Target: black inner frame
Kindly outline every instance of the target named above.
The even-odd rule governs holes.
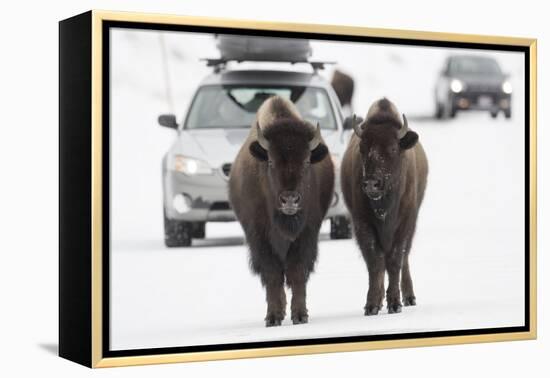
[[[103,216],[102,223],[103,239],[102,243],[103,253],[103,275],[102,290],[103,304],[102,357],[120,357],[229,350],[295,346],[390,340],[507,333],[518,332],[529,332],[530,326],[530,177],[530,51],[528,46],[421,40],[364,36],[335,35],[319,33],[289,32],[203,26],[175,25],[121,21],[102,21],[102,66],[103,70],[102,85],[102,102],[103,112],[102,116],[103,186]],[[109,280],[110,264],[110,96],[110,28],[142,29],[160,31],[177,31],[202,33],[268,36],[352,42],[431,47],[461,48],[515,52],[523,52],[525,69],[524,83],[525,87],[525,230],[525,307],[525,326],[440,331],[374,335],[256,342],[174,347],[150,348],[122,350],[110,350],[110,284]]]

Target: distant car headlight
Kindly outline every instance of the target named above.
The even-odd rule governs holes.
[[[183,173],[189,176],[200,175],[209,175],[213,173],[212,168],[204,161],[187,157],[182,155],[177,155],[174,157],[173,168],[175,171]]]
[[[507,94],[511,94],[513,90],[511,83],[508,81],[504,81],[502,84],[502,91]]]
[[[453,79],[451,82],[450,87],[452,92],[456,93],[460,93],[464,88],[464,84],[459,80],[457,79]]]

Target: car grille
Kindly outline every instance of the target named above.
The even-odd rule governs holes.
[[[215,202],[211,205],[210,210],[230,210],[231,208],[229,202],[223,201],[218,201],[220,202]]]
[[[222,171],[225,176],[226,177],[228,178],[229,177],[232,164],[231,163],[227,163],[222,165]]]
[[[499,91],[499,85],[489,84],[472,83],[467,85],[466,90],[470,92],[495,92]]]

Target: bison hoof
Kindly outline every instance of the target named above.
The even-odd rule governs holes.
[[[405,306],[415,306],[416,304],[416,298],[413,296],[409,296],[411,297],[405,297],[403,300],[404,307]]]
[[[379,305],[367,305],[366,307],[365,305],[365,310],[364,315],[366,316],[377,315],[379,312],[381,308]]]
[[[392,304],[388,304],[388,312],[389,314],[396,313],[400,313],[402,309],[402,305],[399,303],[394,303]]]
[[[282,319],[277,318],[273,317],[269,317],[265,319],[265,321],[266,327],[281,326],[282,322]]]
[[[305,314],[297,314],[292,316],[292,321],[294,325],[299,324],[304,324],[308,323],[308,317],[307,313]]]
[[[267,314],[265,320],[266,327],[281,326],[282,322],[283,318],[284,320],[284,315],[280,314]]]

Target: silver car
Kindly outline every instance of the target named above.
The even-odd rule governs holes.
[[[160,125],[177,129],[177,137],[164,157],[162,166],[165,230],[165,244],[169,247],[190,246],[193,238],[205,238],[205,222],[220,222],[235,221],[236,217],[228,200],[228,179],[232,163],[248,134],[258,108],[266,98],[276,94],[291,99],[304,117],[314,124],[320,123],[323,136],[338,170],[349,137],[348,130],[344,130],[344,121],[340,104],[330,84],[315,71],[311,73],[267,70],[219,70],[206,77],[199,86],[183,121],[179,123],[174,115],[169,114],[158,117]],[[349,218],[343,202],[339,183],[337,182],[333,202],[327,215],[331,222],[331,239],[351,238]],[[338,171],[336,176],[339,181]]]

